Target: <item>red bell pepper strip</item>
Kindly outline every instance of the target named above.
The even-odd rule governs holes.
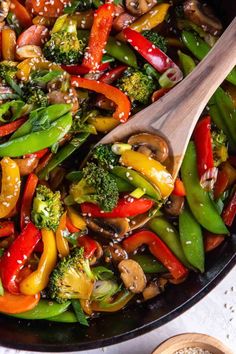
[[[210,116],[206,116],[198,122],[196,126],[193,134],[194,142],[196,147],[197,157],[197,165],[199,177],[201,179],[205,172],[210,169],[214,167],[213,151],[212,147],[211,128],[211,120]]]
[[[127,120],[129,116],[131,108],[131,106],[130,102],[128,98],[122,91],[117,88],[98,81],[91,80],[83,78],[72,76],[71,81],[71,85],[76,88],[82,88],[95,91],[95,92],[100,93],[104,95],[109,99],[113,101],[117,106],[117,107],[114,113],[113,112],[113,117],[119,120],[120,122],[125,123]]]
[[[28,154],[24,155],[24,158],[31,158],[35,157],[39,159],[40,159],[48,153],[49,149],[50,148],[45,148],[43,149],[31,154]]]
[[[142,214],[146,212],[151,209],[155,202],[151,200],[146,198],[142,198],[136,199],[129,196],[128,197],[124,197],[119,199],[117,206],[110,212],[106,212],[102,211],[98,205],[90,203],[82,203],[81,206],[82,213],[91,215],[92,217],[111,218],[119,218],[130,217]]]
[[[88,74],[90,70],[86,67],[82,65],[61,65],[61,68],[67,72],[71,75],[84,75]],[[110,66],[110,64],[108,63],[102,63],[98,66],[97,71],[103,71],[109,68]]]
[[[22,199],[20,217],[20,224],[21,230],[23,230],[26,224],[30,221],[30,217],[32,202],[35,192],[38,181],[38,177],[33,173],[32,173],[28,175]]]
[[[69,232],[72,233],[79,232],[80,230],[76,227],[74,226],[70,218],[67,216],[66,219],[66,226]]]
[[[107,3],[102,5],[95,11],[94,16],[94,21],[91,29],[89,41],[87,50],[84,57],[83,63],[82,65],[86,67],[90,70],[96,70],[101,62],[102,58],[107,42],[109,34],[111,30],[113,19],[115,12],[115,5],[111,3]]]
[[[229,202],[226,206],[223,211],[222,216],[224,223],[228,226],[232,226],[234,220],[236,215],[236,187],[231,198]]]
[[[188,273],[188,269],[179,261],[166,245],[156,234],[152,232],[147,230],[143,230],[136,233],[124,240],[122,244],[125,250],[129,253],[133,252],[143,245],[147,245],[150,251],[170,272],[174,279],[180,279],[186,277]]]
[[[84,248],[84,254],[85,258],[91,258],[95,252],[97,248],[97,243],[91,238],[87,236],[82,236],[78,238],[78,244],[79,246]]]
[[[8,135],[16,131],[26,120],[25,116],[12,122],[5,124],[1,126],[0,127],[0,137],[3,137]]]
[[[161,88],[159,89],[152,94],[152,102],[155,102],[165,95],[167,93],[170,91],[170,88]]]
[[[205,232],[204,237],[204,244],[205,252],[207,252],[211,251],[217,247],[225,240],[225,236],[216,234],[213,234],[209,232]]]
[[[125,65],[120,65],[115,68],[111,69],[111,70],[104,74],[100,77],[99,81],[107,84],[111,84],[119,78],[126,69],[128,67]]]
[[[223,170],[219,170],[218,173],[216,182],[214,186],[214,198],[216,199],[220,198],[220,197],[224,192],[226,190],[229,183],[229,178],[227,173]]]
[[[8,291],[13,294],[19,293],[19,289],[16,280],[17,275],[27,261],[41,237],[40,231],[30,221],[26,226],[18,237],[14,241],[6,252],[5,252],[0,261],[0,271],[2,283],[4,288]]]
[[[6,237],[14,234],[15,232],[15,227],[14,222],[10,221],[3,221],[1,222],[0,223],[0,237]]]
[[[183,182],[179,179],[181,178],[176,178],[174,186],[174,190],[173,190],[172,194],[178,196],[182,196],[182,197],[186,196],[186,193],[185,188]]]
[[[151,42],[138,32],[128,27],[123,30],[123,32],[126,40],[133,46],[135,50],[137,50],[139,54],[145,58],[158,72],[163,73],[168,69],[173,67],[178,68],[180,72],[182,72],[181,71],[173,61],[162,51]]]
[[[10,10],[16,17],[19,22],[21,27],[26,28],[30,27],[32,24],[32,20],[31,16],[25,7],[17,0],[11,0]]]

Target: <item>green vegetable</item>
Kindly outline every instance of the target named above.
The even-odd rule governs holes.
[[[119,159],[119,155],[118,157],[112,150],[112,144],[99,144],[93,149],[91,158],[99,165],[105,168],[110,168],[118,163]]]
[[[144,273],[152,274],[153,273],[158,273],[167,272],[166,268],[159,262],[158,263],[157,259],[150,255],[137,254],[132,256],[132,259],[136,261],[141,267],[143,269]]]
[[[196,66],[196,65],[193,59],[188,55],[184,53],[179,50],[178,53],[179,58],[181,66],[183,70],[185,76],[186,76],[191,72],[193,71]]]
[[[72,233],[66,233],[62,236],[73,246],[78,246],[78,241],[79,237],[80,237],[87,234],[88,232],[87,228],[86,228],[81,231]]]
[[[66,311],[56,316],[51,317],[46,319],[47,320],[55,322],[70,323],[74,323],[78,322],[77,318],[74,312],[70,311]]]
[[[133,186],[126,180],[117,176],[118,175],[112,174],[113,179],[114,179],[118,189],[119,193],[125,192],[129,192],[133,191]]]
[[[6,73],[4,75],[4,79],[6,82],[12,89],[14,91],[21,97],[25,96],[24,95],[24,93],[20,86],[16,83],[15,79],[12,78],[12,76]]]
[[[43,130],[39,131],[33,132],[24,136],[10,140],[0,145],[0,156],[4,156],[15,157],[22,156],[26,154],[30,154],[40,150],[51,146],[64,137],[65,135],[70,129],[72,122],[72,117],[71,113],[67,113],[67,114],[53,122],[48,129]]]
[[[187,31],[183,31],[182,34],[182,40],[183,42],[186,46],[192,53],[197,59],[202,60],[208,53],[211,49],[210,45],[208,44],[198,36],[191,32]],[[236,68],[234,68],[226,78],[226,80],[230,82],[235,85],[236,85]]]
[[[185,208],[179,217],[179,223],[180,241],[186,257],[190,264],[202,272],[204,272],[204,266],[205,258],[203,238],[201,227],[187,207]]]
[[[48,319],[48,318],[52,317],[57,316],[65,312],[70,305],[69,301],[62,303],[64,304],[59,304],[55,302],[46,300],[40,300],[36,307],[31,310],[19,314],[9,315],[11,316],[23,319],[34,320]]]
[[[183,30],[188,30],[196,32],[201,38],[203,38],[206,43],[209,44],[210,48],[211,46],[212,48],[218,39],[218,37],[212,35],[208,32],[204,31],[203,28],[202,28],[194,23],[186,19],[178,19],[177,21],[177,25],[178,29]]]
[[[112,271],[109,269],[103,266],[99,266],[92,268],[92,271],[97,281],[98,280],[106,280],[111,279],[114,275],[113,271]]]
[[[150,98],[150,97],[155,89],[155,86],[152,78],[141,72],[141,71],[130,68],[128,68],[123,74],[121,78],[118,81],[118,86],[120,90],[127,94],[131,101],[134,102],[138,102],[142,104],[147,104]]]
[[[32,105],[33,109],[34,109],[42,107],[47,107],[49,103],[47,95],[42,89],[38,87],[26,86],[24,87],[23,96],[24,100],[28,103],[26,104]]]
[[[69,143],[62,147],[43,169],[40,171],[39,176],[42,179],[47,179],[49,175],[50,172],[65,160],[74,152],[79,149],[80,146],[86,141],[89,136],[89,133],[81,133],[77,135],[69,142]]]
[[[31,214],[32,220],[36,226],[40,229],[44,228],[55,231],[58,227],[61,215],[62,215],[63,211],[60,192],[58,191],[54,193],[49,188],[44,185],[39,184],[36,190],[36,195],[33,201],[33,208]]]
[[[64,8],[64,13],[67,14],[72,14],[76,12],[77,11],[83,11],[87,10],[91,8],[93,4],[93,1],[91,0],[73,0],[69,5]]]
[[[47,73],[40,71],[36,71],[34,76],[31,73],[31,80],[37,84],[44,85],[45,85],[49,82],[63,75],[65,73],[61,70],[53,70],[46,72]]]
[[[144,191],[147,195],[156,200],[160,200],[161,198],[160,192],[149,183],[142,175],[135,171],[121,166],[115,166],[111,171],[111,173],[127,181],[127,182],[135,187],[140,188]]]
[[[72,171],[70,172],[65,176],[67,180],[69,180],[71,182],[77,182],[81,180],[82,178],[82,172],[80,171]]]
[[[182,165],[181,170],[181,174],[183,182],[185,187],[187,200],[191,210],[194,216],[203,227],[209,231],[216,234],[228,234],[228,231],[222,219],[210,198],[208,193],[200,186],[197,169],[196,154],[194,143],[190,142],[187,149]]]
[[[25,107],[25,103],[23,101],[19,100],[12,100],[14,101],[7,102],[3,104],[0,105],[0,121],[5,122],[9,121],[13,121],[22,116],[23,114],[23,108]]]
[[[132,145],[131,145],[127,143],[114,143],[111,148],[113,152],[117,155],[122,155],[122,153],[126,152],[124,151],[132,150]]]
[[[160,77],[160,75],[156,69],[153,69],[155,68],[151,65],[147,63],[143,65],[145,66],[143,67],[145,72],[148,76],[152,77],[153,79],[158,81]]]
[[[78,203],[89,202],[98,204],[105,211],[110,211],[117,205],[119,194],[119,192],[115,181],[111,174],[101,166],[98,166],[91,162],[87,164],[85,168],[82,169],[83,177],[79,182],[72,185],[70,189],[70,194],[75,202]]]
[[[157,32],[152,30],[146,30],[142,32],[142,34],[143,36],[150,41],[157,47],[165,53],[167,52],[167,43],[166,39]]]
[[[90,268],[88,259],[84,258],[83,252],[83,248],[74,248],[68,256],[61,259],[55,268],[50,276],[48,287],[48,291],[50,298],[55,299],[59,303],[63,303],[70,299],[89,299],[91,295],[93,288],[94,280],[94,276]]]
[[[175,255],[185,266],[189,267],[189,264],[183,251],[182,246],[180,241],[180,237],[178,231],[174,228],[172,224],[165,219],[165,217],[160,216],[150,220],[148,224],[152,231],[156,233],[165,243]]]
[[[9,11],[7,16],[6,19],[7,23],[11,29],[12,28],[14,30],[17,36],[17,37],[21,34],[22,30],[21,26],[20,25],[19,21],[16,16],[15,14],[10,11]]]
[[[220,131],[213,130],[211,134],[212,136],[213,158],[214,156],[214,164],[217,168],[222,162],[225,162],[228,158],[228,153],[227,144],[228,144],[226,135],[224,133],[222,130]]]
[[[110,279],[108,280],[100,280],[96,281],[92,294],[92,300],[100,302],[108,302],[110,298],[116,294],[120,289],[120,287],[117,283],[116,281]]]
[[[30,113],[29,118],[11,137],[10,140],[18,138],[26,135],[32,133],[30,132],[35,131],[35,127],[46,126],[46,128],[50,126],[50,124],[57,120],[59,118],[63,116],[71,110],[71,105],[69,104],[53,104],[55,105],[51,105],[46,108],[40,108],[35,110]]]
[[[85,313],[83,311],[79,300],[72,300],[71,302],[77,319],[79,323],[85,326],[89,326]]]
[[[5,80],[6,76],[11,78],[14,79],[18,70],[16,64],[14,62],[5,60],[7,61],[4,61],[0,62],[0,78],[4,80]]]
[[[48,42],[44,45],[43,52],[46,59],[50,60],[57,63],[66,65],[73,64],[77,64],[82,57],[83,56],[86,45],[85,41],[78,39],[77,34],[77,24],[76,20],[71,19],[67,18],[64,23],[61,29],[57,32],[51,34],[51,37]]]

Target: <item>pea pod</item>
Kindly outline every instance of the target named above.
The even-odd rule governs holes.
[[[196,66],[196,65],[193,59],[188,55],[184,53],[179,50],[178,53],[179,58],[181,66],[183,70],[185,76],[186,76],[191,72],[193,71]]]
[[[185,45],[193,54],[197,59],[202,60],[208,53],[211,49],[210,45],[205,42],[205,41],[195,34],[191,32],[187,31],[183,31],[182,34],[182,40]],[[235,85],[236,85],[236,68],[234,68],[229,74],[226,78],[226,80],[230,82]]]
[[[71,104],[55,104],[42,109],[42,108],[39,109],[34,111],[30,114],[30,118],[11,136],[10,140],[21,137],[28,134],[32,132],[33,128],[34,121],[39,119],[43,120],[44,118],[48,120],[49,123],[51,123],[63,116],[71,110]]]
[[[184,185],[186,192],[187,201],[194,216],[203,227],[209,231],[216,234],[228,234],[228,231],[222,219],[214,205],[209,195],[200,185],[197,168],[196,151],[195,147],[193,142],[190,142],[187,149],[182,165],[181,170],[181,174]]]
[[[70,323],[74,323],[78,322],[77,318],[74,312],[70,311],[66,311],[62,313],[56,316],[55,316],[48,318],[47,319],[47,320],[55,322]]]
[[[134,188],[133,187],[129,182],[124,179],[123,179],[118,176],[114,174],[112,174],[112,176],[115,180],[117,185],[117,187],[120,193],[125,192],[129,192],[133,191]]]
[[[151,219],[149,222],[149,226],[151,229],[153,231],[160,237],[175,255],[185,266],[189,267],[189,264],[183,251],[180,241],[180,237],[177,230],[173,227],[173,225],[166,220],[165,217],[158,217]]]
[[[85,132],[77,135],[67,144],[61,148],[49,162],[44,169],[40,172],[39,176],[42,180],[43,179],[47,178],[50,172],[56,167],[60,164],[74,152],[86,141],[90,134]]]
[[[22,156],[28,154],[30,154],[43,149],[51,146],[63,138],[65,134],[69,131],[72,124],[72,117],[71,113],[67,113],[67,114],[58,119],[51,124],[50,128],[43,130],[31,133],[15,139],[6,142],[0,145],[0,156],[4,156],[15,157]]]
[[[159,262],[158,262],[156,258],[150,255],[143,255],[137,254],[133,256],[132,255],[132,259],[136,261],[141,267],[143,269],[144,273],[151,273],[149,274],[156,273],[167,272],[167,269]]]
[[[112,37],[109,37],[107,44],[105,49],[107,53],[108,54],[121,62],[122,62],[132,67],[136,68],[138,67],[137,63],[137,59],[135,54],[133,50],[125,43],[121,42],[116,39]],[[88,41],[90,33],[89,31],[83,30],[79,30],[78,33],[78,38],[81,39]]]
[[[204,266],[205,258],[203,238],[201,227],[187,207],[185,208],[179,217],[179,225],[180,239],[183,250],[187,259],[191,265],[198,269],[202,272],[204,272]]]
[[[63,313],[69,307],[70,303],[71,302],[66,302],[62,304],[58,304],[58,303],[46,300],[40,300],[40,301],[36,307],[31,310],[18,314],[14,314],[13,316],[18,318],[30,320],[34,320],[47,319],[54,316],[57,316]]]
[[[140,188],[148,195],[154,199],[156,200],[160,200],[161,198],[159,191],[155,188],[143,177],[137,172],[131,169],[126,168],[121,166],[116,166],[111,170],[112,174],[113,174],[127,181],[127,182],[135,187]]]

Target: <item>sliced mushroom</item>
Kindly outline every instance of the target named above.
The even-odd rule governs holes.
[[[64,93],[58,90],[55,90],[48,93],[48,99],[50,104],[65,103],[72,103],[73,107],[72,108],[72,112],[75,113],[77,112],[79,108],[79,104],[76,92],[73,88],[71,89],[70,89],[68,93]]]
[[[159,294],[160,294],[160,290],[159,287],[158,282],[150,282],[147,286],[143,291],[143,297],[145,301],[150,299],[153,298]]]
[[[39,161],[40,160],[36,157],[28,157],[30,158],[14,159],[14,160],[17,164],[19,168],[20,174],[21,176],[25,176],[29,174],[35,170],[38,165]]]
[[[21,60],[30,58],[34,58],[41,57],[42,55],[42,51],[40,47],[35,45],[27,45],[20,47],[16,48],[16,54],[18,58],[19,59]]]
[[[5,21],[3,20],[7,17],[9,10],[11,1],[9,0],[1,0],[0,3],[0,22]]]
[[[122,239],[129,230],[129,223],[127,219],[125,218],[105,218],[107,219],[99,218],[87,218],[86,221],[88,227],[92,230],[101,234],[105,237],[111,239],[118,239],[118,240]]]
[[[165,204],[165,209],[166,213],[167,213],[172,216],[176,216],[180,215],[181,211],[183,210],[184,204],[184,197],[173,195],[171,195],[168,200]]]
[[[185,16],[191,20],[194,23],[201,27],[204,31],[211,33],[213,35],[219,35],[222,31],[223,28],[221,23],[219,19],[214,15],[212,8],[208,6],[205,2],[201,2],[197,0],[186,0],[184,3],[184,10]]]
[[[151,216],[150,217],[149,213],[144,213],[146,214],[142,214],[138,215],[130,220],[130,224],[129,222],[130,227],[130,231],[132,231],[143,226],[144,225],[150,220]]]
[[[121,262],[122,260],[127,259],[128,259],[128,255],[126,251],[118,244],[117,243],[112,245],[106,246],[104,247],[105,259],[106,262],[108,263],[112,262],[116,264]]]
[[[89,265],[93,265],[96,264],[99,259],[103,256],[103,249],[99,242],[95,241],[97,246],[97,248],[92,258],[91,258],[89,263],[91,264]]]
[[[140,293],[145,289],[146,285],[147,282],[146,277],[141,267],[138,263],[133,260],[129,259],[125,260],[124,260],[119,263],[118,268],[121,274],[120,275],[123,282],[126,288],[130,290],[133,293]]]
[[[116,17],[113,22],[113,29],[118,32],[122,31],[124,28],[128,26],[136,20],[136,17],[126,12],[123,12]]]
[[[105,95],[99,94],[96,98],[94,102],[94,105],[99,108],[102,109],[110,111],[110,110],[114,110],[115,104],[114,106],[114,102],[104,96]]]
[[[63,168],[59,166],[58,166],[52,170],[50,174],[50,178],[49,182],[52,187],[53,190],[56,190],[62,182],[66,173],[66,170]]]
[[[157,2],[156,0],[126,0],[125,4],[127,9],[132,15],[136,16],[140,16],[145,13],[149,11]]]
[[[138,152],[139,151],[143,153],[148,156],[150,156],[162,163],[167,159],[169,152],[169,148],[167,142],[161,137],[157,135],[146,133],[141,133],[131,136],[128,140],[128,144],[130,144],[136,148]]]

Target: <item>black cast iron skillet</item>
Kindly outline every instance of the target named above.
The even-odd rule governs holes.
[[[85,328],[76,324],[62,324],[44,321],[31,321],[19,320],[2,315],[0,315],[0,345],[7,347],[26,350],[54,352],[84,350],[106,346],[130,339],[159,327],[173,319],[195,304],[212,290],[236,264],[236,225],[234,225],[232,231],[232,236],[222,245],[214,251],[209,254],[207,258],[206,271],[203,275],[196,274],[192,274],[187,281],[180,285],[169,286],[164,294],[146,303],[129,307],[120,312],[112,314],[106,314],[98,318],[92,320],[89,328]],[[211,0],[213,5],[226,26],[236,15],[236,0]]]

